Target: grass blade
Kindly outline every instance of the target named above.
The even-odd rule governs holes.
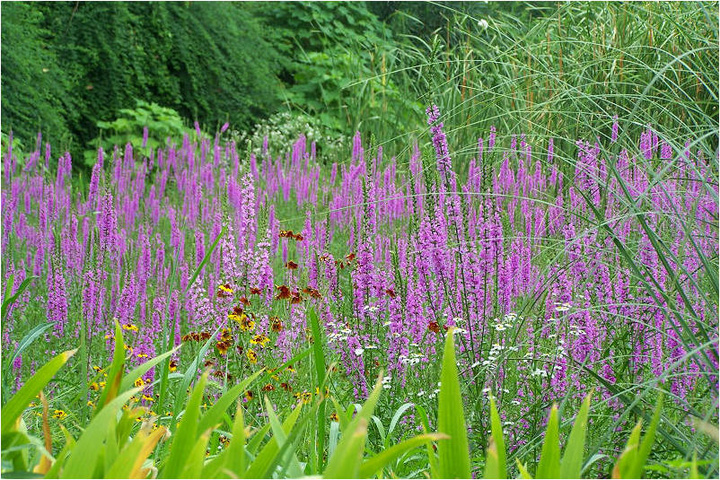
[[[560,469],[560,478],[580,478],[583,461],[585,441],[587,429],[588,416],[592,392],[585,397],[570,434],[562,459]]]
[[[182,345],[178,345],[177,347],[140,365],[123,377],[120,388],[120,392],[122,392],[133,386],[135,381],[148,371],[181,348]]]
[[[449,440],[438,444],[439,466],[439,474],[441,478],[471,478],[470,460],[467,433],[464,417],[462,400],[454,344],[454,329],[449,329],[446,336],[441,375],[441,386],[439,394],[438,417],[438,431],[449,436]]]
[[[485,473],[484,478],[492,478],[505,479],[507,474],[506,461],[506,453],[503,432],[494,396],[490,396],[491,429],[492,435],[488,447],[488,451],[486,461]]]
[[[381,372],[374,388],[369,397],[355,417],[344,431],[341,439],[323,474],[324,478],[354,478],[358,476],[365,446],[369,421],[376,406],[382,389],[382,372]]]
[[[196,441],[196,436],[198,432],[198,419],[200,415],[200,406],[204,392],[209,372],[205,372],[200,378],[194,388],[186,407],[182,418],[176,432],[170,449],[170,453],[165,464],[162,474],[163,478],[179,478],[183,472],[187,461]]]
[[[545,434],[543,447],[541,452],[541,456],[536,475],[538,479],[558,478],[560,473],[560,458],[559,435],[559,421],[558,417],[557,406],[553,404],[550,414],[547,427]]]
[[[391,447],[383,450],[374,456],[362,463],[359,470],[359,478],[370,478],[374,476],[384,468],[408,451],[423,445],[427,442],[443,440],[447,440],[449,436],[438,433],[429,433],[415,436]]]
[[[56,356],[47,363],[28,380],[23,386],[8,402],[2,409],[2,421],[1,426],[2,436],[12,431],[16,423],[25,409],[30,403],[48,383],[62,366],[77,352],[77,349],[64,352]]]
[[[61,478],[92,478],[95,474],[96,465],[103,459],[104,449],[100,448],[112,430],[110,426],[115,424],[118,411],[132,396],[140,392],[143,388],[136,388],[123,393],[107,403],[106,407],[99,411],[85,430],[75,446],[61,474]]]
[[[266,395],[265,400],[265,404],[273,435],[276,440],[278,445],[278,449],[283,449],[284,444],[288,441],[287,437],[277,416],[274,411],[270,402]],[[284,453],[280,461],[282,465],[287,465],[286,472],[293,478],[298,478],[304,476],[298,460],[293,450],[287,449]]]

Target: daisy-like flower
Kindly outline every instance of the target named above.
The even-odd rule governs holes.
[[[122,326],[122,329],[128,331],[133,331],[137,332],[139,331],[138,327],[132,324],[127,324]]]
[[[220,285],[218,288],[217,295],[219,298],[223,298],[232,296],[234,292],[228,283],[223,285]]]
[[[215,344],[219,354],[223,356],[226,355],[229,347],[228,343],[224,341],[219,341]]]
[[[235,321],[239,324],[241,330],[247,332],[254,330],[255,326],[255,322],[246,315],[247,314],[242,313],[241,315],[229,315],[229,318]]]
[[[265,347],[265,345],[271,340],[264,334],[257,334],[250,339],[250,343],[256,345],[260,345],[261,347]]]
[[[251,364],[256,364],[258,360],[257,353],[252,349],[248,349],[246,353],[246,355],[248,359]]]
[[[67,413],[65,411],[61,410],[55,410],[54,409],[53,418],[60,420],[62,420],[66,418],[67,417]]]
[[[556,304],[555,309],[558,312],[564,312],[570,310],[572,306],[570,303],[558,303],[560,304]]]

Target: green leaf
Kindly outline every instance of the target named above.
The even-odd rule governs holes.
[[[637,452],[639,447],[640,437],[642,425],[642,420],[639,420],[635,427],[633,429],[624,450],[618,459],[612,471],[612,478],[618,479],[621,478],[632,478],[630,472],[637,456]]]
[[[205,372],[197,382],[190,397],[179,425],[174,435],[169,455],[162,473],[163,478],[179,478],[184,470],[190,454],[193,449],[198,431],[198,419],[200,415],[200,408],[209,372]]]
[[[14,430],[14,426],[21,414],[39,393],[44,388],[57,372],[67,361],[71,357],[77,352],[77,349],[64,352],[56,356],[48,362],[29,379],[23,386],[8,402],[2,409],[2,419],[1,430],[3,436]]]
[[[216,238],[205,255],[195,271],[192,276],[191,276],[185,291],[189,291],[189,290],[207,262],[208,262],[213,252],[218,245],[219,241],[226,232],[226,228],[224,225],[221,231]]]
[[[236,477],[241,478],[244,474],[246,469],[247,461],[245,449],[245,442],[246,440],[244,422],[242,410],[242,406],[238,404],[232,431],[232,437],[226,451],[227,452],[226,467],[230,472],[234,473]]]
[[[283,452],[275,437],[272,437],[266,445],[260,451],[242,478],[267,478],[271,476],[273,470],[279,460],[278,458]],[[283,430],[286,435],[297,435],[298,429],[294,429],[300,414],[303,406],[302,402],[300,402],[283,424]],[[271,428],[270,423],[265,427]]]
[[[132,396],[140,392],[143,388],[136,388],[123,393],[112,400],[100,411],[96,415],[85,430],[75,446],[61,473],[61,478],[92,478],[95,473],[95,468],[104,456],[104,449],[99,447],[104,444],[112,427],[117,421],[117,412]]]
[[[342,437],[323,474],[324,478],[354,478],[358,476],[366,441],[369,420],[377,404],[382,388],[382,371],[373,390],[361,409],[355,417],[343,431]]]
[[[560,473],[560,458],[559,435],[559,421],[558,417],[557,406],[553,405],[551,410],[545,435],[540,460],[536,474],[536,478],[541,479],[558,478]]]
[[[9,308],[12,306],[19,296],[23,294],[32,281],[40,277],[34,276],[26,278],[20,285],[14,295],[8,298],[10,292],[13,284],[14,276],[11,276],[6,283],[6,291],[4,296],[5,298],[2,303],[0,307],[0,318],[1,316],[4,322],[6,316],[9,312]]]
[[[55,325],[52,323],[43,323],[33,328],[19,343],[15,351],[6,364],[8,366],[12,365],[15,359],[30,345],[41,335],[48,329],[53,327]]]
[[[445,440],[449,438],[446,434],[435,433],[429,434],[422,434],[406,440],[389,448],[383,450],[374,456],[362,463],[359,470],[359,478],[371,478],[406,452],[423,445],[427,442]]]
[[[502,427],[499,415],[497,410],[494,396],[490,396],[491,429],[492,435],[489,443],[488,448],[484,478],[494,478],[505,479],[507,474],[506,461],[506,454]]]
[[[313,340],[314,362],[316,371],[317,379],[316,385],[321,396],[323,395],[326,377],[326,363],[323,346],[325,344],[317,315],[314,309],[310,308],[308,312],[308,318],[310,321]],[[325,403],[324,400],[319,406],[314,435],[317,454],[315,463],[319,472],[323,470],[323,459],[325,447],[325,427],[327,423]]]
[[[591,391],[585,398],[582,404],[569,437],[567,443],[562,459],[560,469],[560,478],[580,478],[583,462],[585,441],[587,429],[588,416],[592,393]]]
[[[140,365],[127,374],[122,380],[120,388],[120,392],[122,392],[133,386],[135,381],[141,377],[145,373],[181,348],[182,345],[178,345],[177,347]]]
[[[205,454],[207,450],[207,446],[211,432],[209,429],[200,435],[190,449],[186,458],[184,458],[184,467],[179,478],[192,479],[200,478],[200,474],[205,460]]]
[[[238,396],[246,391],[248,386],[265,370],[259,370],[233,387],[220,397],[207,411],[202,417],[198,427],[198,431],[204,431],[211,427],[220,423],[222,417],[230,406],[236,400]]]
[[[516,464],[519,471],[522,479],[531,479],[533,478],[528,471],[526,465],[522,464],[519,459],[516,459]]]
[[[449,440],[438,444],[439,468],[439,474],[441,478],[471,478],[470,459],[466,427],[464,417],[462,400],[454,344],[454,328],[447,330],[442,367],[438,411],[438,432],[449,435]]]
[[[124,367],[125,357],[125,351],[122,330],[117,319],[115,321],[115,348],[113,354],[113,360],[108,374],[106,386],[99,399],[95,410],[96,414],[102,410],[106,403],[110,402],[119,392],[121,384]]]
[[[279,449],[282,449],[284,445],[287,441],[287,437],[277,416],[274,411],[270,402],[266,396],[264,400],[273,435],[276,440]],[[280,463],[287,466],[285,469],[291,478],[300,478],[303,474],[299,462],[293,450],[287,449],[284,453],[280,461]]]

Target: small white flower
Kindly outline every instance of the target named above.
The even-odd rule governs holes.
[[[356,348],[354,352],[356,356],[361,356],[363,354],[364,350],[363,348]]]
[[[558,312],[564,312],[570,310],[572,306],[571,305],[570,303],[562,303],[560,304],[556,304],[555,310]]]
[[[506,326],[504,324],[500,323],[496,325],[494,327],[498,332],[506,330]]]
[[[489,25],[487,21],[488,20],[482,19],[478,21],[478,26],[482,29],[487,29]]]

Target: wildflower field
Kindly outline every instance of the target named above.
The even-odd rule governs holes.
[[[420,121],[414,131],[396,132],[397,125],[355,124],[329,139],[312,131],[329,129],[308,117],[284,133],[275,121],[248,131],[226,122],[216,128],[190,120],[168,121],[176,112],[142,100],[115,122],[98,122],[98,128],[117,135],[96,139],[81,157],[39,135],[19,142],[2,127],[2,473],[9,478],[376,478],[718,478],[718,181],[717,104],[717,51],[706,70],[684,63],[684,51],[668,59],[643,57],[634,48],[655,51],[644,37],[614,53],[648,68],[627,74],[639,89],[611,101],[611,93],[577,93],[579,77],[530,88],[511,71],[499,85],[513,89],[514,116],[473,117],[488,108],[472,103],[471,72],[453,77],[453,93],[437,89],[418,99]],[[531,94],[546,95],[547,88],[566,89],[567,99],[533,111]],[[689,83],[660,75],[680,64]],[[473,19],[473,28],[492,29],[501,24]],[[595,113],[572,117],[580,102]],[[567,53],[567,64],[593,63]],[[629,80],[613,79],[619,91]]]

